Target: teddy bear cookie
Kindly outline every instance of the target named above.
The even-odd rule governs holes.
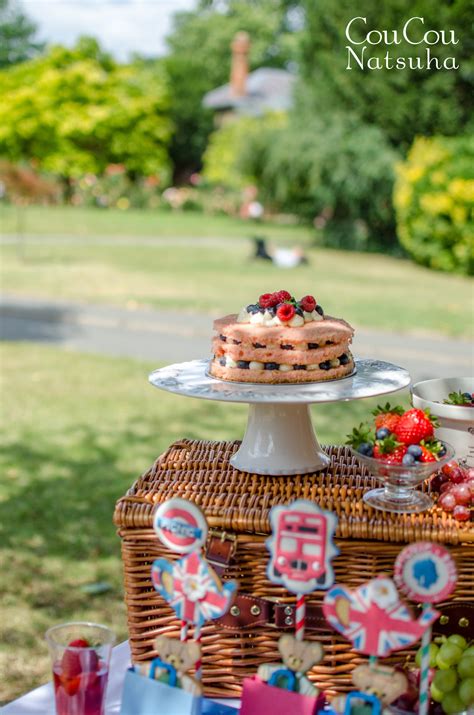
[[[352,680],[356,690],[351,696],[348,707],[348,696],[340,696],[334,699],[331,703],[332,710],[339,715],[348,712],[355,715],[359,709],[363,709],[366,700],[359,696],[365,695],[377,698],[382,708],[382,712],[390,712],[385,709],[407,691],[408,685],[407,677],[400,671],[388,666],[364,664],[357,667],[352,674]]]
[[[320,691],[307,679],[306,674],[312,667],[323,659],[324,651],[320,643],[301,640],[290,634],[286,634],[281,636],[278,642],[278,647],[283,663],[275,664],[264,664],[259,667],[257,673],[259,678],[270,685],[306,695],[316,697]]]
[[[151,678],[181,689],[195,696],[202,696],[202,686],[200,682],[186,673],[200,660],[201,649],[199,644],[191,641],[185,642],[159,635],[155,642],[155,648],[159,656],[153,660],[134,664],[135,671],[147,678]]]

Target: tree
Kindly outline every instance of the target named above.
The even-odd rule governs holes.
[[[130,176],[158,174],[166,175],[168,170],[167,146],[171,131],[171,125],[168,114],[169,102],[165,80],[156,70],[138,62],[130,66],[118,65],[107,54],[103,53],[95,40],[83,37],[73,50],[58,46],[51,49],[47,55],[0,72],[0,154],[14,161],[25,159],[33,160],[38,167],[69,179],[87,172],[99,174],[111,163],[122,163]]]
[[[296,35],[292,33],[286,21],[286,15],[279,3],[272,0],[262,0],[256,3],[251,0],[230,0],[217,4],[219,9],[215,9],[213,2],[202,2],[195,12],[184,12],[175,14],[173,31],[168,39],[170,51],[164,62],[169,79],[174,130],[170,148],[170,152],[177,176],[185,171],[199,169],[209,134],[213,127],[213,114],[201,106],[204,93],[228,81],[230,70],[231,57],[230,44],[236,32],[243,30],[250,34],[252,43],[250,54],[250,70],[262,66],[285,67],[296,55]]]
[[[45,44],[35,41],[34,37],[37,30],[36,25],[25,15],[9,0],[0,0],[0,68],[22,62],[31,58],[39,52],[43,50]]]
[[[393,209],[391,203],[395,166],[398,156],[378,127],[367,125],[352,115],[333,114],[329,123],[322,117],[299,117],[293,112],[287,125],[269,124],[268,120],[262,120],[262,131],[250,130],[245,142],[241,142],[238,163],[244,176],[251,177],[260,189],[260,195],[267,205],[281,211],[293,213],[321,230],[321,240],[327,245],[339,248],[393,251],[397,251]]]
[[[406,150],[416,135],[430,135],[434,134],[455,135],[464,132],[473,114],[474,53],[471,33],[474,11],[474,6],[467,0],[434,3],[430,0],[400,0],[375,3],[371,0],[359,0],[356,7],[351,0],[302,0],[288,5],[305,9],[305,24],[301,44],[300,66],[303,78],[308,114],[320,113],[327,108],[355,112],[362,120],[379,126],[393,144]],[[356,16],[366,18],[367,22],[357,21],[351,26],[352,37],[360,42],[370,30],[400,31],[407,20],[413,17],[423,17],[424,25],[419,22],[412,25],[410,31],[417,40],[428,30],[454,30],[458,41],[457,45],[443,45],[439,43],[430,47],[431,54],[442,60],[453,54],[460,66],[458,70],[368,69],[366,65],[363,71],[353,59],[351,71],[346,69],[348,58],[346,27],[349,21]],[[385,42],[367,46],[366,54],[377,57],[382,61],[388,49],[393,56],[415,56],[426,57],[426,44],[412,45],[401,39],[401,44],[387,46]],[[360,55],[364,44],[352,47]]]

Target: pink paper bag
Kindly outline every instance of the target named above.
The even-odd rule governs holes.
[[[316,715],[320,703],[324,702],[324,698],[316,698],[289,691],[269,685],[256,676],[244,679],[243,685],[240,715],[261,715],[269,713],[273,715]]]

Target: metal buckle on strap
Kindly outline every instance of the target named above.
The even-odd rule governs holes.
[[[211,530],[207,541],[206,556],[207,560],[220,576],[229,565],[236,551],[237,543],[237,538],[235,534],[230,534],[224,531],[223,532]]]

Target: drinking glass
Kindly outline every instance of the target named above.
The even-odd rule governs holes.
[[[46,632],[45,637],[51,654],[56,708],[57,715],[104,715],[106,690],[111,652],[115,641],[115,636],[111,630],[105,626],[87,622],[71,622],[52,627]]]

